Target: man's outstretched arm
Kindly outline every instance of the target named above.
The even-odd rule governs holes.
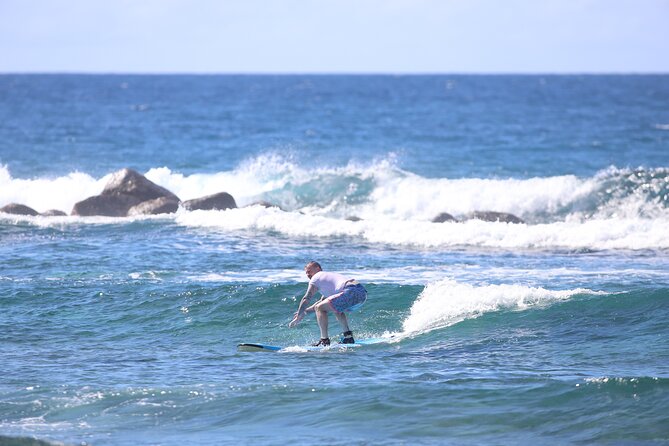
[[[307,291],[301,300],[298,309],[289,325],[291,328],[297,325],[303,318],[306,312],[313,311],[313,306],[309,307],[310,300],[316,292],[317,288],[313,285],[309,284]]]

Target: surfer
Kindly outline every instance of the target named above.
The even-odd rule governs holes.
[[[349,327],[346,312],[351,312],[360,308],[367,298],[367,291],[361,284],[354,279],[350,279],[338,273],[322,271],[321,265],[317,262],[311,261],[304,268],[309,281],[308,288],[299,305],[298,309],[289,325],[291,328],[295,326],[302,320],[306,313],[315,312],[320,330],[320,341],[313,346],[330,346],[330,340],[328,333],[328,312],[333,312],[344,330],[344,338],[342,342],[346,344],[351,344],[355,342],[351,331]],[[309,304],[311,299],[317,291],[322,294],[322,298],[311,306]]]

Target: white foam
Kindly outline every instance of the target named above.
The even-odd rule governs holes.
[[[320,216],[306,215],[295,212],[284,212],[275,208],[266,209],[259,206],[223,211],[199,211],[178,213],[176,219],[177,223],[186,226],[216,228],[226,231],[236,231],[248,229],[266,232],[275,232],[294,237],[348,237],[374,243],[401,246],[430,248],[467,246],[510,249],[628,249],[632,250],[651,249],[669,249],[669,219],[606,219],[533,225],[500,223],[471,220],[464,222],[437,223],[383,219],[354,222]]]
[[[634,170],[610,168],[590,178],[578,178],[572,175],[523,179],[496,179],[468,178],[464,179],[426,178],[399,169],[392,154],[384,159],[374,160],[365,165],[350,163],[345,166],[304,169],[288,158],[275,154],[266,154],[250,159],[231,171],[185,175],[163,167],[150,169],[145,175],[150,180],[172,191],[183,200],[191,199],[224,191],[233,195],[241,207],[267,195],[287,209],[302,211],[309,214],[339,218],[353,214],[366,219],[387,218],[394,220],[410,220],[429,221],[443,211],[460,217],[476,210],[506,212],[538,222],[539,216],[562,216],[568,214],[567,219],[601,217],[667,216],[667,208],[656,200],[647,199],[642,192],[647,190],[661,196],[667,174],[663,169],[646,171],[647,177],[636,178]],[[0,169],[0,206],[13,202],[25,204],[41,211],[56,208],[68,212],[76,202],[101,192],[109,176],[97,179],[79,172],[56,178],[12,179],[7,167],[3,165]],[[352,203],[348,202],[349,195],[356,193],[360,181],[370,181],[371,191]],[[597,209],[581,209],[590,206],[598,206],[597,201],[602,194],[613,194],[610,202]],[[637,189],[616,195],[616,187],[624,187],[617,181],[627,182]]]
[[[524,179],[468,179],[424,178],[397,168],[393,156],[363,164],[350,163],[346,166],[303,169],[289,158],[274,153],[251,158],[231,171],[185,175],[163,167],[151,169],[146,173],[147,178],[172,191],[184,200],[224,191],[231,193],[240,207],[266,197],[291,212],[257,206],[221,212],[197,211],[188,213],[182,209],[175,215],[121,219],[101,217],[81,218],[72,217],[38,218],[1,215],[2,220],[27,221],[39,225],[60,225],[75,222],[85,224],[122,224],[139,219],[171,219],[184,226],[210,228],[228,232],[247,230],[278,233],[293,237],[349,237],[363,241],[390,245],[434,248],[467,246],[510,249],[669,249],[669,208],[666,203],[667,169],[608,169],[584,180],[571,175]],[[54,208],[69,211],[77,201],[101,192],[109,176],[97,179],[79,172],[56,178],[14,179],[4,165],[0,170],[0,207],[12,202],[25,204],[41,212]],[[469,220],[465,222],[433,224],[429,220],[443,211],[460,217],[476,210],[488,210],[511,213],[526,219],[530,223],[517,225]],[[351,215],[362,217],[363,221],[353,222],[342,218]]]
[[[353,163],[340,167],[325,167],[305,169],[293,162],[291,158],[275,153],[268,153],[246,160],[233,170],[214,173],[185,175],[173,172],[165,167],[150,169],[145,176],[150,180],[172,191],[183,200],[191,199],[224,191],[234,196],[240,206],[247,205],[264,193],[279,190],[287,185],[302,185],[326,175],[341,176],[354,175],[365,179],[379,170],[389,169],[392,164],[393,155],[386,159],[375,161],[370,165],[362,166]],[[288,202],[283,204],[290,208],[300,208],[306,204],[293,201],[295,197],[284,197]]]
[[[485,313],[502,310],[521,310],[541,305],[546,305],[559,301],[566,300],[577,294],[607,294],[584,289],[578,289],[559,291],[546,290],[542,288],[519,285],[489,285],[477,286],[465,283],[460,283],[450,279],[444,279],[439,281],[428,284],[415,301],[410,310],[410,314],[403,323],[403,335],[414,335],[453,325],[464,320],[478,317]]]
[[[609,197],[604,204],[600,204],[590,217],[601,218],[623,218],[630,219],[641,216],[647,218],[669,217],[669,169],[665,168],[647,169],[620,169],[613,166],[594,175],[593,181],[599,185],[598,194]]]
[[[430,220],[443,211],[456,216],[461,216],[479,210],[491,210],[516,214],[522,217],[538,213],[553,213],[570,203],[578,200],[591,193],[595,185],[592,181],[585,181],[570,175],[545,178],[533,178],[524,180],[512,179],[430,179],[411,174],[400,176],[390,176],[378,184],[372,194],[370,203],[362,209],[361,216],[366,217],[384,215],[395,219],[412,220]]]
[[[294,164],[280,156],[275,154],[264,154],[243,163],[234,170],[214,173],[205,173],[186,175],[179,173],[174,173],[166,167],[151,169],[144,175],[150,180],[166,188],[174,193],[182,200],[187,200],[226,191],[236,199],[238,205],[242,206],[247,204],[255,197],[265,192],[281,188],[290,180],[296,178],[307,178],[306,174]]]
[[[103,189],[108,180],[108,176],[96,179],[84,173],[75,172],[65,176],[54,178],[20,179],[14,179],[6,166],[0,166],[0,207],[10,203],[20,203],[31,207],[40,213],[52,209],[56,209],[69,213],[75,203],[91,196],[99,194]]]
[[[56,216],[52,217],[42,216],[33,216],[6,214],[0,213],[0,221],[5,222],[10,222],[14,224],[28,224],[40,227],[47,227],[63,229],[71,226],[84,225],[124,225],[138,221],[174,221],[174,214],[147,215],[128,217],[117,217],[95,216],[84,217],[78,216]]]

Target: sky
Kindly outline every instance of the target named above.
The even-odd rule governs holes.
[[[0,0],[0,73],[66,72],[85,73],[382,73],[401,74],[428,73],[669,73],[669,0],[125,0]]]

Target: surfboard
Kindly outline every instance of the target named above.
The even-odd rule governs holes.
[[[360,339],[356,340],[354,344],[332,343],[330,346],[301,346],[297,345],[293,346],[281,346],[258,343],[239,343],[236,349],[241,352],[298,352],[309,351],[346,350],[359,348],[368,345],[377,344],[390,341],[393,338],[378,337],[380,338],[374,338]]]

